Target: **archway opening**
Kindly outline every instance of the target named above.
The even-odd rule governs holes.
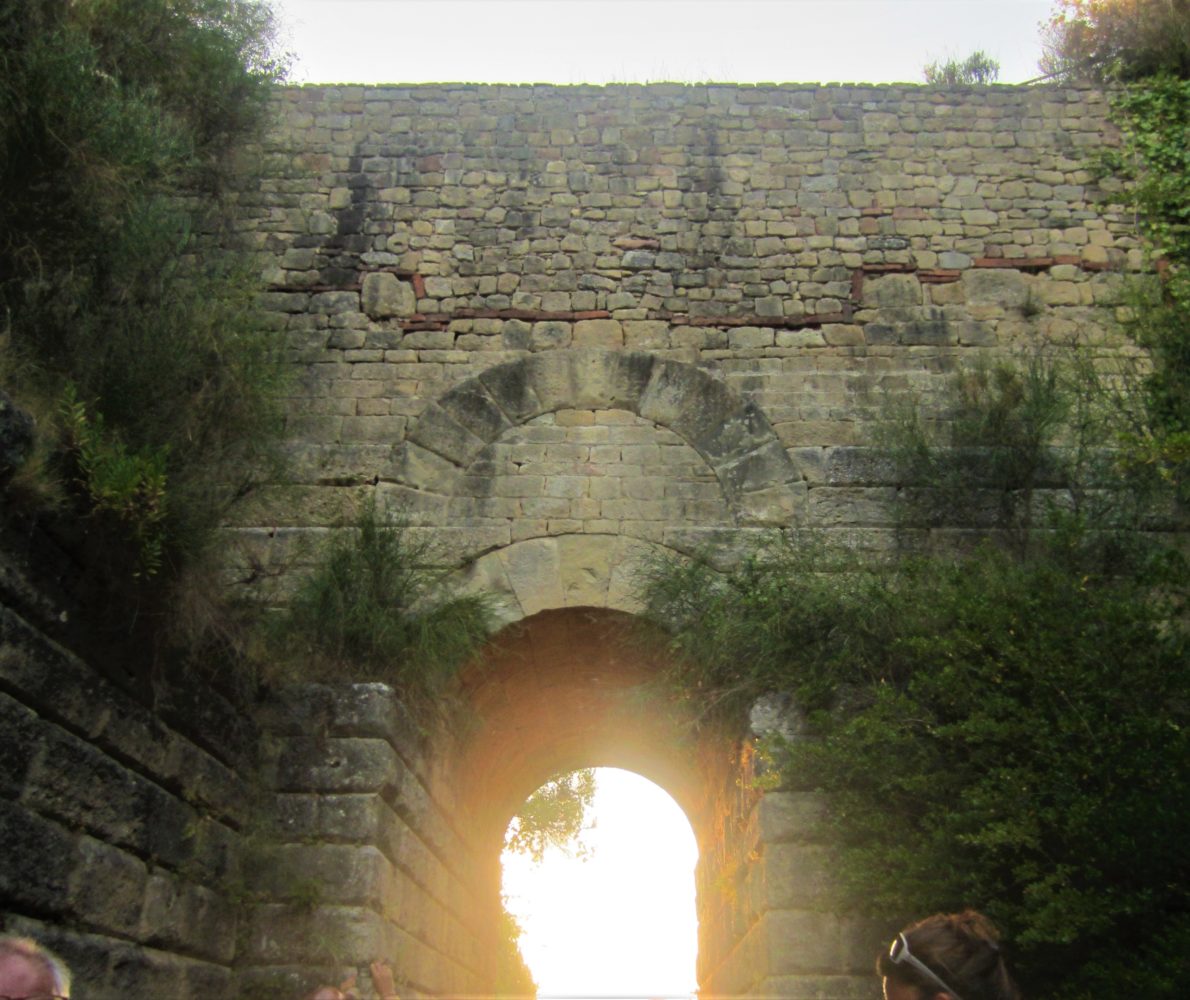
[[[520,949],[538,987],[538,997],[609,997],[626,998],[689,997],[696,991],[697,919],[695,905],[695,870],[699,851],[689,820],[674,799],[653,782],[631,771],[604,767],[593,770],[594,788],[579,831],[566,844],[540,843],[534,851],[506,849],[503,856],[503,891],[507,908],[521,929]]]

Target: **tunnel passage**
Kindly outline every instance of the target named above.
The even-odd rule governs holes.
[[[605,608],[583,607],[544,610],[502,630],[462,684],[474,727],[464,742],[454,767],[458,798],[467,816],[477,849],[499,854],[506,825],[527,797],[553,775],[581,768],[608,766],[635,771],[666,790],[683,808],[696,830],[707,808],[709,786],[730,756],[729,746],[713,748],[697,739],[678,708],[648,689],[660,667],[658,650],[645,641],[643,630],[630,614]]]
[[[699,846],[698,885],[716,884],[727,853],[724,836],[731,837],[739,826],[721,822],[725,813],[738,813],[740,747],[725,735],[697,734],[686,712],[652,685],[665,663],[663,648],[634,615],[608,608],[574,607],[542,610],[502,630],[463,681],[463,696],[472,726],[447,772],[459,810],[459,821],[476,859],[479,895],[499,896],[501,881],[500,857],[507,825],[527,797],[551,777],[584,767],[614,767],[632,771],[650,780],[672,796],[688,818]],[[716,966],[731,943],[710,932],[723,922],[700,916],[700,965]],[[717,901],[700,892],[699,910],[708,912]]]

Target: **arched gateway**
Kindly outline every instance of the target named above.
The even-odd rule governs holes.
[[[410,990],[445,996],[491,993],[507,954],[499,917],[500,863],[504,829],[524,799],[550,776],[584,766],[613,766],[635,771],[667,790],[684,810],[698,841],[699,988],[704,996],[871,997],[871,936],[861,922],[831,911],[822,894],[829,876],[817,823],[821,803],[810,793],[754,790],[749,749],[735,737],[695,731],[678,708],[650,689],[665,655],[623,611],[582,606],[540,611],[504,628],[461,679],[463,733],[434,733],[431,752],[389,689],[381,685],[293,688],[274,704],[281,814],[290,843],[269,876],[282,898],[287,880],[315,880],[327,894],[305,911],[279,901],[261,914],[255,964],[244,972],[247,982],[276,989],[322,970],[367,963],[371,954],[394,955]]]
[[[1078,151],[1103,137],[1100,95],[1049,88],[994,88],[961,94],[923,88],[712,87],[526,88],[309,88],[288,93],[254,218],[274,290],[269,299],[305,373],[290,419],[297,489],[238,533],[256,566],[283,565],[289,540],[323,530],[345,503],[371,493],[404,512],[456,568],[456,584],[497,598],[503,629],[461,683],[468,724],[456,733],[419,734],[390,693],[373,686],[289,692],[275,718],[279,807],[294,864],[326,892],[309,920],[279,902],[236,961],[247,984],[389,953],[413,991],[436,995],[489,992],[494,977],[501,835],[517,806],[549,776],[576,767],[610,764],[638,770],[681,803],[698,837],[699,983],[704,994],[858,999],[875,995],[869,932],[825,903],[829,869],[813,796],[753,790],[747,742],[700,735],[642,693],[663,662],[635,639],[633,572],[652,554],[735,549],[757,533],[806,526],[878,551],[891,543],[893,480],[866,446],[883,401],[928,396],[956,366],[1048,342],[1076,342],[1097,353],[1114,349],[1107,311],[1118,269],[1137,266],[1124,220],[1098,201]],[[311,951],[304,927],[317,927],[336,947]]]
[[[557,770],[614,763],[653,778],[682,805],[698,838],[699,981],[703,994],[874,1000],[870,933],[825,903],[829,866],[812,795],[753,789],[747,742],[700,737],[640,693],[664,662],[634,639],[633,569],[652,553],[729,552],[759,533],[803,526],[876,552],[892,546],[894,478],[869,445],[884,404],[925,404],[955,369],[1023,351],[1073,349],[1094,365],[1125,349],[1112,316],[1124,272],[1144,266],[1130,222],[1095,186],[1086,155],[1111,137],[1102,93],[1057,87],[761,86],[443,87],[304,87],[283,91],[258,186],[242,193],[240,236],[261,251],[268,311],[299,373],[287,411],[291,480],[228,529],[228,548],[244,552],[246,589],[299,575],[303,548],[365,496],[402,510],[456,572],[456,583],[496,597],[502,629],[462,682],[466,725],[427,732],[383,685],[304,686],[274,693],[266,707],[231,705],[218,690],[137,703],[39,633],[39,605],[0,609],[0,688],[16,767],[0,816],[16,867],[45,877],[8,883],[7,927],[48,938],[99,996],[298,997],[308,984],[387,956],[409,997],[489,994],[497,978],[499,834],[521,798]]]

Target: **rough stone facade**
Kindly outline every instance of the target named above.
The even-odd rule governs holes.
[[[73,581],[80,569],[45,537],[32,548],[8,531],[0,557],[0,931],[36,937],[57,951],[71,966],[80,1000],[108,1000],[131,996],[202,1000],[235,996],[244,839],[262,798],[258,781],[258,730],[242,703],[199,678],[182,675],[149,686],[119,665],[94,663],[95,643],[72,627],[87,613],[67,588],[44,587],[45,580]]]
[[[1142,266],[1130,228],[1093,185],[1086,158],[1109,132],[1101,93],[1057,88],[755,87],[658,85],[598,88],[434,86],[306,88],[287,92],[264,187],[246,208],[245,226],[266,257],[270,305],[306,375],[290,417],[299,487],[255,520],[270,529],[326,526],[351,488],[370,487],[435,531],[452,558],[463,563],[527,540],[578,535],[617,536],[688,551],[723,527],[814,525],[878,547],[887,536],[889,476],[863,460],[871,429],[886,400],[916,393],[926,401],[955,366],[997,353],[1068,344],[1095,354],[1119,350],[1111,319],[1121,271]]]
[[[960,365],[1044,347],[1077,350],[1097,359],[1123,350],[1112,315],[1122,273],[1143,266],[1130,226],[1095,187],[1086,158],[1111,135],[1100,92],[1059,88],[761,87],[659,85],[594,88],[463,86],[305,88],[285,93],[261,191],[245,205],[245,229],[264,257],[272,313],[304,375],[289,420],[297,480],[245,519],[236,532],[254,566],[284,572],[345,507],[370,492],[426,530],[466,585],[499,596],[506,621],[527,627],[523,642],[565,620],[580,635],[585,608],[633,611],[632,571],[651,552],[733,548],[752,533],[808,526],[878,551],[891,542],[896,484],[869,447],[872,428],[891,401],[929,401]],[[700,980],[705,993],[856,997],[871,993],[869,929],[820,910],[826,851],[810,822],[816,805],[791,791],[763,797],[738,793],[736,778],[690,764],[684,778],[653,762],[682,800],[700,841]],[[639,735],[627,721],[591,744],[586,761],[569,755],[551,709],[529,685],[516,688],[520,714],[498,711],[476,739],[488,758],[463,757],[440,778],[459,793],[462,824],[493,811],[506,821],[513,793],[559,766],[592,763]],[[564,705],[582,693],[544,657],[534,658],[538,686]],[[491,773],[490,756],[522,762]],[[467,778],[471,767],[489,776],[478,790]],[[556,658],[583,667],[560,645]]]
[[[659,716],[632,710],[634,690],[657,664],[617,645],[641,557],[660,551],[731,550],[754,533],[810,526],[878,551],[890,544],[895,483],[871,451],[869,434],[889,401],[929,400],[962,364],[1044,346],[1104,357],[1126,350],[1113,326],[1120,274],[1143,266],[1128,222],[1094,186],[1085,158],[1110,135],[1104,97],[1093,89],[1025,88],[638,86],[580,88],[453,86],[310,87],[283,92],[260,190],[244,195],[242,234],[262,253],[271,318],[301,374],[288,410],[293,475],[230,529],[244,580],[293,581],[314,542],[356,501],[373,494],[426,532],[466,586],[497,595],[506,625],[488,672],[466,687],[477,725],[459,740],[427,745],[383,688],[306,689],[280,696],[264,715],[261,747],[209,745],[194,718],[136,703],[5,611],[0,697],[8,722],[0,800],[6,837],[43,876],[28,884],[0,867],[9,926],[43,928],[103,987],[82,995],[230,996],[239,988],[280,995],[386,953],[410,996],[486,992],[494,979],[499,833],[522,797],[560,768],[605,764],[634,767],[681,801],[699,838],[700,981],[704,994],[854,1000],[875,995],[870,948],[881,932],[823,906],[830,853],[814,822],[822,803],[797,791],[752,792],[747,747],[685,745]],[[260,864],[240,801],[262,760],[264,789],[277,823]],[[220,863],[243,875],[255,912],[229,910]],[[43,668],[21,666],[34,645]],[[207,830],[224,853],[207,858]]]

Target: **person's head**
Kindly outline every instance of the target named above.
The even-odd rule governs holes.
[[[324,985],[315,988],[304,997],[303,1000],[345,1000],[345,994],[340,990],[334,986]]]
[[[31,939],[12,936],[0,936],[0,996],[20,1000],[31,998],[68,998],[70,990],[70,976],[65,964],[49,951]]]
[[[1006,966],[1000,949],[998,932],[989,920],[980,913],[970,910],[955,914],[937,914],[906,927],[878,959],[877,971],[883,977],[885,1000],[1020,1000],[1020,993]]]

